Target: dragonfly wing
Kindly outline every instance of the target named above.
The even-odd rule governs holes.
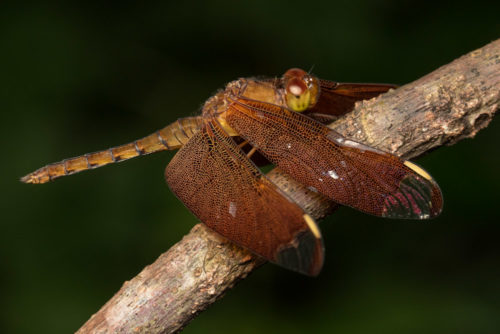
[[[275,105],[240,98],[233,101],[229,107],[226,117],[228,124],[250,143],[257,148],[272,162],[298,181],[341,204],[349,206],[373,215],[394,218],[402,218],[423,219],[433,217],[439,214],[442,208],[442,197],[439,187],[425,171],[411,162],[402,160],[392,155],[344,138],[339,134],[316,121],[306,116]]]
[[[337,118],[351,111],[354,107],[355,102],[370,99],[388,91],[388,90],[398,86],[387,84],[375,84],[353,83],[340,83],[324,80],[320,80],[320,94],[317,103],[311,108],[305,111],[305,114],[325,124],[333,121]]]
[[[215,118],[206,121],[199,133],[193,136],[190,140],[175,156],[166,168],[165,174],[167,182],[174,193],[202,222],[223,236],[267,259],[289,269],[310,275],[318,275],[323,263],[323,246],[319,229],[313,219],[260,172],[231,138],[225,132]]]

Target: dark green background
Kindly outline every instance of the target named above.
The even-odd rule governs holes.
[[[78,328],[129,279],[185,235],[197,221],[169,191],[163,179],[163,169],[174,153],[167,152],[84,173],[41,186],[22,185],[17,178],[47,163],[124,143],[148,134],[181,116],[196,114],[204,100],[229,81],[242,76],[282,74],[288,67],[312,68],[319,77],[341,81],[407,83],[500,36],[499,2],[485,1],[432,3],[423,1],[258,1],[243,6],[232,1],[181,4],[162,1],[135,4],[127,0],[114,5],[96,2],[0,4],[0,96],[2,160],[1,166],[0,295],[0,333],[71,333]],[[320,277],[309,278],[266,264],[191,323],[185,333],[300,333],[305,332],[368,333],[498,333],[500,329],[499,163],[500,122],[496,120],[474,139],[440,149],[419,161],[441,185],[445,200],[444,213],[432,222],[394,221],[375,218],[345,208],[321,223],[326,247],[326,264]]]

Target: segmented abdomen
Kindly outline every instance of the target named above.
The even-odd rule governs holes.
[[[59,177],[74,174],[85,170],[92,169],[139,156],[165,150],[173,150],[181,147],[201,128],[202,116],[182,118],[160,130],[150,135],[127,144],[114,147],[104,150],[83,155],[65,160],[45,166],[21,178],[21,181],[27,183],[45,183]]]

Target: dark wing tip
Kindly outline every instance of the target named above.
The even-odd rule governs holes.
[[[402,179],[398,191],[394,193],[389,194],[385,197],[382,217],[404,219],[417,219],[421,220],[435,218],[442,212],[443,202],[442,194],[440,189],[436,182],[426,173],[424,174],[409,174]]]
[[[299,232],[291,242],[283,246],[277,250],[275,258],[275,263],[281,266],[294,271],[311,276],[317,276],[321,271],[324,261],[324,249],[321,235],[319,234],[319,230],[313,219],[307,215],[303,216],[310,228]]]

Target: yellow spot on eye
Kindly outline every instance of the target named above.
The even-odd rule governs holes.
[[[301,70],[291,70],[286,73],[284,77],[286,90],[285,91],[285,98],[288,108],[296,112],[301,112],[313,106],[317,101],[319,94],[319,81],[315,78]]]
[[[409,161],[405,161],[404,164],[405,165],[411,169],[419,175],[427,179],[428,180],[432,180],[432,177],[424,170],[420,167],[413,163]]]
[[[311,97],[310,92],[311,91],[307,90],[306,91],[299,95],[294,95],[291,91],[286,93],[286,100],[288,107],[294,111],[299,112],[301,112],[305,110],[310,106],[311,102]]]
[[[303,216],[304,220],[316,238],[319,239],[321,238],[321,234],[319,229],[316,223],[312,217],[307,214],[304,214]]]

